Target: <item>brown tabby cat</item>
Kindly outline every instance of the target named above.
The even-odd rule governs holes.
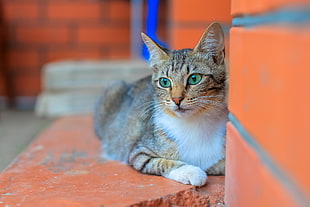
[[[111,159],[123,161],[142,173],[158,175],[186,184],[201,186],[205,184],[207,179],[207,174],[224,174],[225,168],[225,128],[228,112],[225,100],[225,86],[226,74],[224,60],[224,36],[221,26],[217,23],[212,23],[207,29],[194,49],[170,50],[164,48],[156,43],[146,35],[142,33],[142,38],[150,53],[150,65],[153,71],[153,75],[132,83],[119,82],[108,88],[100,99],[95,111],[95,129],[97,134],[103,141],[104,155]]]

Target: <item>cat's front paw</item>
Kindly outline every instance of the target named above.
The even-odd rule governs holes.
[[[175,180],[184,184],[188,184],[196,186],[202,186],[206,183],[207,179],[207,175],[201,168],[190,165],[184,165],[184,166],[174,169],[173,169],[164,177]]]

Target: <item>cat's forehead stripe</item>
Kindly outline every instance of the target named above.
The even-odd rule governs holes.
[[[189,64],[187,62],[188,57],[187,59],[187,54],[190,49],[185,49],[183,50],[173,51],[172,56],[172,62],[171,66],[172,66],[171,70],[172,72],[179,71],[183,69],[184,65],[185,65]]]

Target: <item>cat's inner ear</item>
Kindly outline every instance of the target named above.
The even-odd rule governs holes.
[[[212,23],[205,31],[200,40],[194,49],[194,52],[206,54],[208,58],[212,58],[215,63],[218,64],[224,64],[225,52],[224,34],[222,28],[219,23]]]
[[[141,33],[141,36],[143,41],[146,45],[149,51],[150,55],[150,61],[152,65],[156,65],[154,64],[161,62],[159,61],[167,60],[169,57],[168,53],[168,49],[167,49],[163,47],[158,44],[145,34],[143,33]]]

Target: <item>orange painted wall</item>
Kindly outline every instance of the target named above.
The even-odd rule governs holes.
[[[243,14],[260,14],[269,11],[275,10],[281,8],[291,8],[297,5],[301,5],[303,6],[305,5],[310,1],[306,0],[271,0],[273,1],[267,0],[258,0],[260,1],[254,0],[232,0],[231,3],[231,11],[233,16],[239,16]]]
[[[292,197],[291,192],[284,188],[278,180],[274,177],[256,152],[249,144],[245,142],[243,137],[239,133],[237,129],[230,123],[227,126],[227,147],[226,170],[227,168],[225,179],[225,201],[227,206],[232,207],[241,207],[245,206],[258,207],[271,207],[275,206],[288,207],[298,206],[298,204]]]
[[[308,79],[310,65],[309,61],[310,39],[310,19],[300,16],[304,12],[310,12],[310,5],[305,6],[305,1],[250,1],[232,0],[232,13],[235,17],[234,21],[240,25],[231,29],[230,64],[229,108],[231,112],[231,122],[228,126],[227,145],[227,166],[225,199],[228,206],[242,206],[252,200],[253,206],[310,206],[310,166],[305,163],[310,163],[309,139],[310,135],[307,119],[310,115],[310,96],[306,95],[310,87]],[[243,14],[250,14],[256,17],[254,24],[249,16],[245,17]],[[292,9],[288,11],[288,4]]]

